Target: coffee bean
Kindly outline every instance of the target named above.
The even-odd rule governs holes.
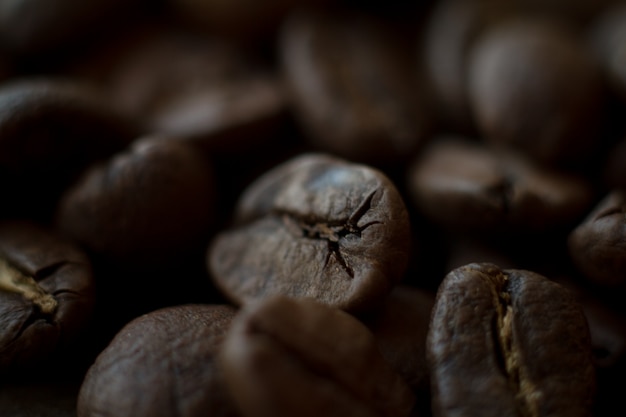
[[[470,132],[475,130],[473,112],[468,96],[467,81],[468,54],[473,44],[483,31],[512,14],[510,2],[488,1],[466,1],[445,0],[435,2],[428,19],[423,39],[423,53],[427,76],[432,84],[432,88],[440,109],[443,114],[443,122],[448,130],[451,126],[460,131]]]
[[[304,132],[317,149],[355,160],[371,163],[387,163],[401,160],[415,152],[423,142],[430,128],[431,118],[416,86],[417,77],[398,41],[381,22],[354,14],[301,11],[290,16],[285,23],[279,39],[279,50],[281,66],[289,91],[293,108]]]
[[[503,270],[492,264],[470,264],[451,271],[438,289],[427,342],[427,356],[430,365],[434,416],[480,415],[485,416],[590,416],[595,387],[595,370],[592,363],[589,329],[583,312],[568,290],[540,275],[526,270]]]
[[[168,25],[154,23],[136,27],[126,31],[72,66],[75,76],[91,81],[106,91],[110,100],[124,112],[140,121],[145,132],[191,141],[206,149],[210,153],[224,148],[243,152],[249,147],[272,137],[284,121],[286,110],[286,100],[282,85],[272,71],[261,60],[224,38],[204,36],[182,29],[176,29]]]
[[[214,200],[214,184],[210,165],[198,151],[187,145],[157,138],[144,138],[133,143],[132,147],[110,159],[89,169],[64,194],[57,208],[56,225],[64,234],[86,246],[90,251],[118,264],[144,265],[162,262],[166,264],[195,245],[203,243],[211,224]]]
[[[592,46],[592,50],[600,61],[602,69],[606,75],[612,90],[620,96],[623,101],[626,101],[626,59],[624,58],[626,41],[626,6],[621,2],[617,2],[611,7],[607,7],[604,12],[593,21],[590,31],[590,42]]]
[[[517,149],[532,157],[548,163],[574,164],[579,163],[593,151],[596,144],[604,98],[600,74],[590,54],[572,33],[554,24],[520,19],[499,25],[486,32],[473,48],[469,62],[469,91],[470,101],[475,113],[479,130],[490,143]]]
[[[126,325],[98,357],[87,373],[80,389],[77,408],[79,417],[106,416],[194,417],[198,416],[237,417],[229,396],[224,388],[222,373],[216,362],[216,355],[236,310],[226,305],[185,305],[165,308],[140,316]]]
[[[0,373],[17,369],[34,369],[71,345],[89,323],[95,300],[93,276],[90,261],[78,247],[64,240],[51,231],[29,222],[15,221],[0,222]]]
[[[293,299],[281,296],[269,298],[247,305],[234,320],[221,349],[220,360],[223,365],[225,378],[242,417],[288,416],[408,416],[415,401],[409,388],[384,360],[371,333],[355,318],[339,310],[328,307],[313,300]]]
[[[593,192],[590,182],[581,177],[540,166],[518,154],[494,149],[456,137],[439,137],[412,163],[409,174],[409,191],[416,206],[430,219],[450,230],[472,231],[483,236],[490,234],[545,232],[561,227],[575,224],[592,204]]]
[[[62,190],[90,163],[109,156],[129,143],[136,133],[135,128],[126,119],[109,108],[98,92],[81,82],[49,78],[32,78],[8,81],[0,86],[0,181],[5,186],[4,193],[12,200],[12,204],[1,207],[0,211],[14,216],[27,217],[35,216],[47,220]]]
[[[622,286],[626,283],[626,230],[625,226],[626,197],[623,191],[612,191],[602,199],[582,223],[573,230],[568,237],[568,247],[572,260],[585,277],[596,284],[609,287]]]
[[[401,196],[392,182],[378,170],[323,154],[303,154],[272,169],[248,187],[238,203],[234,226],[220,233],[212,242],[207,252],[207,263],[216,284],[229,298],[240,304],[274,294],[313,298],[332,306],[351,311],[362,311],[374,307],[401,278],[406,268],[410,246],[410,233],[408,215]]]

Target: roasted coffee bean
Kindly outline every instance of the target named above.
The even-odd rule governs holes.
[[[185,305],[165,308],[140,316],[126,325],[98,357],[87,373],[80,389],[77,408],[79,417],[119,417],[126,416],[143,417],[189,417],[202,416],[237,417],[229,396],[224,387],[222,373],[215,358],[236,310],[228,305]]]
[[[566,288],[536,273],[524,270],[503,270],[492,264],[470,264],[451,271],[438,289],[427,341],[427,357],[429,361],[433,394],[433,411],[435,416],[590,416],[595,388],[595,370],[592,363],[591,346],[588,326],[581,308]]]
[[[58,229],[96,254],[116,263],[138,265],[159,262],[165,263],[198,244],[203,244],[211,224],[214,200],[214,181],[209,163],[195,148],[181,143],[153,138],[144,138],[133,143],[132,147],[110,159],[89,169],[63,195],[56,212],[56,224]]]
[[[110,155],[128,144],[136,132],[130,123],[108,107],[98,92],[79,82],[49,78],[10,80],[0,86],[0,181],[3,185],[5,195],[13,203],[0,206],[0,212],[22,217],[33,216],[45,217],[49,215],[60,193],[76,175],[92,162]]]
[[[586,278],[597,284],[610,287],[623,286],[626,282],[626,196],[624,192],[615,190],[603,198],[582,223],[573,230],[568,237],[568,247],[573,262]]]
[[[365,165],[354,164],[335,157],[322,154],[304,154],[285,162],[266,173],[249,186],[238,202],[234,226],[216,236],[208,249],[207,263],[216,284],[229,298],[239,304],[274,294],[313,298],[332,306],[351,311],[363,311],[371,308],[381,301],[402,276],[406,268],[410,246],[410,231],[408,215],[403,200],[393,183],[381,172]]]
[[[93,82],[107,92],[114,105],[141,122],[145,132],[191,141],[211,151],[227,148],[243,152],[252,145],[267,141],[278,129],[286,115],[286,100],[282,85],[272,71],[255,56],[225,39],[200,35],[162,24],[152,23],[123,32],[120,37],[112,40],[103,48],[74,64],[71,69],[77,77]]]
[[[431,82],[435,99],[443,115],[443,123],[446,127],[469,132],[475,129],[472,109],[469,101],[467,89],[467,57],[472,45],[482,32],[510,14],[511,4],[494,0],[472,1],[443,0],[435,2],[429,17],[423,39],[423,53],[427,77]]]
[[[460,229],[481,234],[543,232],[575,224],[593,203],[593,190],[590,183],[583,178],[538,165],[516,153],[491,149],[485,146],[455,137],[439,137],[413,162],[409,172],[409,191],[416,205],[425,216],[450,230]]]
[[[34,369],[72,344],[89,322],[94,305],[95,295],[91,264],[86,255],[76,246],[62,239],[53,232],[31,223],[19,221],[0,222],[0,373],[17,369]]]
[[[607,7],[605,11],[593,21],[590,34],[592,49],[600,61],[602,69],[606,75],[612,89],[620,96],[623,101],[626,101],[626,60],[624,57],[626,53],[626,5],[622,2],[618,2],[611,7]]]
[[[603,108],[604,97],[600,73],[589,52],[572,33],[556,24],[520,19],[496,26],[484,33],[472,50],[469,60],[469,97],[481,133],[491,144],[515,148],[532,157],[548,163],[578,164],[595,149]]]
[[[386,163],[401,160],[414,153],[425,140],[431,119],[416,82],[417,76],[406,54],[387,27],[372,18],[338,12],[301,11],[291,15],[284,24],[279,41],[280,62],[291,99],[292,107],[303,130],[313,146],[322,151],[330,152],[354,160],[370,163]]]
[[[355,318],[342,311],[328,307],[313,300],[295,299],[279,296],[266,299],[247,305],[234,320],[221,348],[220,362],[223,366],[225,379],[242,417],[321,416],[408,416],[415,401],[409,388],[384,360],[370,331]]]
[[[402,285],[395,288],[385,300],[381,308],[362,320],[373,334],[384,358],[399,375],[405,380],[416,396],[420,410],[427,410],[430,406],[429,373],[426,358],[426,339],[429,326],[431,312],[434,302],[434,294],[425,290]]]

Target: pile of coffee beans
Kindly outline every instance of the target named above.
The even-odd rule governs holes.
[[[626,144],[626,4],[618,0],[457,0],[403,1],[187,0],[75,1],[17,0],[0,4],[0,325],[0,415],[16,417],[296,417],[624,416],[621,382],[626,371]]]

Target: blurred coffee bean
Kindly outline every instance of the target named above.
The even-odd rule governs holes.
[[[381,21],[357,13],[327,12],[302,10],[288,17],[279,38],[278,52],[293,109],[303,131],[315,148],[353,160],[374,164],[385,164],[403,160],[417,151],[430,128],[432,117],[418,86],[416,72],[408,48],[403,48],[402,39],[397,39],[393,31]]]
[[[45,0],[14,0],[0,2],[0,45],[18,55],[33,55],[63,47],[68,43],[73,43],[82,39],[85,35],[90,34],[97,28],[104,28],[114,20],[127,9],[138,3],[138,0],[123,1],[119,0],[92,0],[88,1],[72,0],[56,0],[53,4]]]
[[[593,190],[589,182],[580,177],[537,165],[523,156],[510,151],[497,150],[456,137],[439,137],[415,160],[409,170],[409,189],[414,203],[425,216],[452,231],[469,231],[483,236],[499,234],[542,233],[575,224],[593,203]]]
[[[69,80],[42,78],[13,80],[0,85],[0,182],[5,185],[5,192],[12,202],[0,208],[0,212],[22,217],[35,216],[45,220],[49,217],[61,191],[89,164],[99,159],[109,156],[129,143],[135,134],[135,129],[126,119],[109,108],[99,93],[83,84]]]
[[[417,398],[417,406],[421,410],[428,410],[430,406],[429,373],[426,358],[426,338],[429,326],[431,312],[434,302],[434,294],[425,290],[402,285],[395,288],[385,300],[382,306],[370,315],[361,319],[372,332],[385,359],[391,366],[407,383]]]
[[[152,23],[132,30],[108,44],[104,51],[99,50],[74,65],[73,71],[80,77],[95,83],[107,92],[114,106],[141,121],[145,132],[191,141],[210,151],[226,149],[242,152],[249,148],[269,142],[284,121],[287,107],[284,90],[274,70],[264,63],[261,58],[223,38],[204,36],[160,23]]]
[[[581,224],[574,229],[568,237],[568,247],[572,260],[576,266],[587,279],[602,286],[615,287],[623,287],[626,282],[626,194],[622,191],[615,190],[606,195],[597,205]]]
[[[430,365],[434,416],[472,415],[491,416],[516,415],[555,416],[590,416],[595,388],[595,370],[592,363],[591,346],[588,326],[583,312],[567,289],[533,272],[522,270],[503,270],[492,264],[470,264],[454,270],[447,275],[438,290],[427,342],[427,356]]]
[[[480,132],[491,144],[514,148],[538,160],[548,163],[578,164],[595,151],[599,141],[601,114],[603,110],[604,98],[600,74],[589,52],[574,34],[557,25],[539,21],[519,19],[498,25],[485,33],[472,49],[469,66],[469,91],[470,101]]]
[[[365,165],[353,164],[338,158],[322,154],[303,154],[272,169],[252,183],[242,195],[237,205],[234,225],[216,236],[207,251],[207,263],[216,284],[226,296],[238,304],[275,294],[312,298],[332,306],[351,311],[362,311],[370,309],[383,299],[391,289],[401,278],[406,268],[410,247],[409,219],[403,200],[393,183],[381,172]]]
[[[242,417],[323,416],[408,416],[413,406],[414,399],[410,389],[384,360],[370,331],[356,319],[346,313],[311,300],[272,297],[248,305],[236,316],[221,348],[220,359],[228,386]]]
[[[490,0],[463,1],[455,0],[442,0],[435,3],[429,15],[423,37],[422,46],[427,77],[432,82],[431,86],[440,110],[443,114],[442,118],[446,130],[471,132],[475,129],[472,110],[469,101],[467,90],[467,62],[468,52],[475,41],[484,30],[513,14],[512,5],[507,2]]]
[[[228,393],[225,389],[222,373],[217,362],[218,351],[236,310],[228,305],[185,305],[165,308],[140,316],[126,325],[98,357],[87,373],[79,393],[77,409],[79,417],[118,417],[123,416],[148,417],[197,417],[201,416],[230,417],[237,416]]]
[[[154,138],[143,138],[109,160],[93,166],[82,175],[63,195],[57,208],[56,225],[60,231],[83,245],[93,252],[116,264],[143,265],[166,264],[195,245],[203,244],[212,225],[215,201],[214,180],[210,164],[195,148],[182,143]]]
[[[5,221],[0,224],[0,373],[17,369],[28,369],[35,372],[39,365],[56,357],[73,344],[89,323],[95,299],[91,262],[79,248],[48,230],[29,222]]]
[[[618,2],[611,7],[607,7],[603,14],[597,17],[593,22],[590,31],[591,45],[593,51],[599,59],[602,68],[612,89],[620,96],[623,101],[626,101],[626,4],[622,2]]]

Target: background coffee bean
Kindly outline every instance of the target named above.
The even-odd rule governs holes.
[[[105,92],[114,105],[140,122],[145,133],[191,140],[211,152],[225,148],[244,152],[250,146],[259,142],[267,142],[277,131],[285,116],[286,110],[285,95],[281,84],[260,53],[252,54],[250,48],[246,49],[226,39],[214,36],[202,36],[185,28],[173,27],[155,19],[128,29],[73,64],[69,68],[75,76],[95,84]]]
[[[489,234],[514,234],[538,232],[544,233],[556,229],[575,225],[592,205],[594,196],[591,184],[582,177],[540,166],[518,154],[495,149],[458,137],[439,137],[413,162],[409,172],[408,186],[413,201],[425,216],[450,230],[469,231],[483,236]]]
[[[63,239],[53,232],[29,222],[0,222],[0,375],[8,371],[28,369],[36,373],[36,368],[44,362],[49,361],[73,344],[89,323],[94,306],[95,297],[91,263],[85,254],[79,248]]]
[[[282,73],[285,78],[292,106],[303,130],[316,149],[351,159],[371,163],[396,162],[415,152],[424,141],[429,131],[432,117],[423,102],[415,73],[414,64],[401,46],[402,42],[384,23],[371,17],[337,11],[307,11],[292,13],[285,22],[279,38],[278,50]]]
[[[600,285],[615,287],[626,283],[626,235],[624,225],[624,215],[626,211],[626,199],[624,192],[617,190],[606,195],[581,224],[572,231],[568,238],[568,246],[573,262],[588,279]]]
[[[584,222],[603,197],[624,187],[621,147],[626,131],[626,106],[619,82],[620,33],[618,0],[429,0],[410,4],[396,0],[329,0],[314,4],[281,0],[258,3],[174,0],[71,4],[71,0],[59,0],[53,9],[35,0],[15,0],[0,7],[0,49],[0,219],[8,224],[22,218],[58,228],[85,251],[92,266],[96,303],[87,325],[47,360],[1,372],[0,415],[66,414],[90,365],[128,322],[158,309],[191,304],[249,303],[278,293],[313,299],[346,310],[368,326],[387,366],[408,384],[417,398],[411,416],[432,417],[431,394],[480,385],[471,372],[461,372],[437,389],[426,383],[425,328],[421,324],[432,304],[432,294],[451,270],[481,260],[519,271],[532,271],[560,283],[564,277],[582,288],[576,298],[587,317],[598,389],[591,412],[598,417],[625,414],[621,399],[623,303],[623,284],[590,277],[577,263],[567,241],[581,226],[585,242],[597,248],[615,240],[619,216],[610,214],[612,228],[595,228]],[[464,187],[416,201],[410,174],[452,136],[461,136],[485,158],[463,152],[444,165]],[[274,369],[260,374],[245,401],[250,407],[273,386],[290,390],[298,416],[303,403],[323,409],[320,399],[348,393],[348,389],[322,394],[328,381],[300,367],[302,356],[287,365],[271,344],[279,369],[285,366],[308,391],[285,385]],[[176,370],[160,368],[160,380],[134,392],[160,388],[160,400],[183,397],[163,381],[176,381]],[[18,293],[6,280],[12,299],[46,301],[52,298],[33,287]],[[485,125],[485,102],[507,126],[507,136]],[[486,401],[474,414],[483,416],[496,408],[486,395],[461,400],[459,409],[477,399]],[[382,414],[364,403],[341,397],[354,407],[342,414]],[[560,340],[546,342],[540,353],[564,349],[559,361],[573,352]],[[179,335],[143,348],[168,358],[168,344]],[[332,162],[311,166],[301,161],[322,150]],[[618,266],[623,257],[611,249],[611,262],[595,261],[594,269]],[[428,174],[430,190],[441,190],[444,174]],[[485,77],[489,95],[476,96],[474,79]],[[206,368],[199,364],[178,383],[189,384]],[[551,310],[523,324],[537,326],[556,314]],[[143,398],[128,391],[124,403],[141,403]],[[489,207],[459,196],[473,186],[471,194]],[[377,372],[363,369],[359,379],[370,382]],[[124,369],[111,367],[110,378],[125,378]],[[497,320],[477,340],[496,334]],[[584,400],[584,395],[562,394],[563,401]],[[500,373],[506,373],[506,361],[496,355]],[[60,212],[74,229],[60,228]],[[299,323],[287,338],[302,336]],[[542,308],[554,302],[537,297]],[[344,348],[360,358],[349,341]],[[460,295],[475,295],[475,285]],[[484,354],[471,363],[484,364]],[[258,340],[255,332],[242,339]],[[574,378],[561,382],[568,389]]]
[[[0,207],[0,214],[23,217],[35,217],[47,222],[63,189],[90,163],[109,156],[130,142],[136,131],[131,123],[107,105],[97,91],[79,82],[48,77],[11,80],[0,85],[0,180],[5,187],[4,191],[13,203]]]
[[[606,75],[613,90],[620,96],[623,101],[626,101],[626,60],[624,57],[626,45],[626,31],[625,27],[626,17],[626,5],[622,2],[617,2],[611,7],[607,7],[605,11],[593,21],[590,30],[590,35],[592,46],[592,50],[598,58],[602,69]]]
[[[323,154],[306,154],[290,160],[269,171],[248,187],[238,202],[234,225],[216,236],[211,243],[207,253],[207,263],[216,284],[229,298],[240,304],[275,294],[312,298],[332,306],[351,311],[364,311],[376,305],[403,276],[411,243],[408,217],[402,197],[391,181],[378,170]]]
[[[112,262],[131,265],[156,263],[167,264],[195,245],[203,244],[212,221],[214,198],[214,181],[209,163],[196,149],[185,144],[151,138],[145,138],[135,142],[126,152],[120,153],[107,161],[92,167],[64,193],[57,209],[55,224],[63,233]]]
[[[125,326],[99,356],[86,375],[78,397],[78,417],[101,416],[152,416],[185,417],[210,415],[219,417],[236,416],[228,393],[224,390],[221,371],[216,362],[216,355],[235,312],[232,307],[225,305],[186,305],[161,309],[139,317]]]
[[[604,99],[600,74],[590,54],[573,34],[561,26],[540,21],[519,19],[502,24],[485,33],[475,45],[471,53],[469,68],[469,90],[470,100],[480,131],[490,143],[514,148],[537,159],[550,163],[573,164],[588,156],[597,144],[596,134],[599,129]]]
[[[443,114],[441,123],[446,129],[469,133],[475,131],[475,125],[473,111],[468,95],[467,80],[468,56],[473,44],[480,34],[491,26],[513,14],[511,2],[489,1],[469,1],[443,0],[435,3],[426,22],[427,26],[422,37],[423,43],[419,50],[423,57],[426,73],[439,109]]]
[[[414,402],[410,389],[383,359],[372,335],[364,325],[350,315],[312,300],[281,297],[272,297],[247,305],[235,319],[222,346],[220,356],[227,384],[239,410],[244,417],[279,416],[408,416]]]
[[[433,395],[433,411],[435,416],[468,415],[526,415],[590,416],[595,388],[595,370],[592,363],[591,346],[588,326],[582,310],[568,290],[538,274],[523,270],[503,270],[492,264],[470,264],[451,271],[438,289],[427,342],[427,355],[430,366]]]

